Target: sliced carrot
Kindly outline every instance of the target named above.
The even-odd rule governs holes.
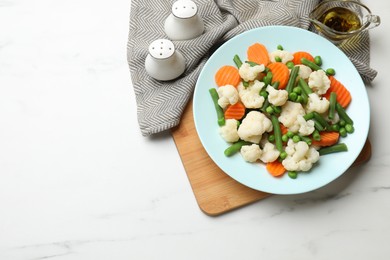
[[[225,119],[234,119],[238,120],[242,119],[245,114],[246,109],[244,104],[239,101],[236,104],[230,105],[227,107],[224,113]]]
[[[335,144],[338,142],[340,134],[339,133],[339,132],[332,131],[332,132],[331,132],[324,131],[320,132],[321,139],[319,141],[313,140],[312,141],[312,145],[319,146],[330,146]]]
[[[258,64],[264,64],[265,66],[269,64],[270,61],[268,51],[264,45],[259,43],[256,43],[252,45],[247,49],[247,55],[248,61],[250,61],[254,62]]]
[[[286,134],[288,132],[288,128],[286,127],[281,123],[280,122],[280,127],[282,135]]]
[[[236,87],[239,83],[241,79],[239,73],[238,69],[236,67],[229,65],[224,65],[216,72],[215,77],[215,81],[216,83],[219,87],[227,85],[232,85]]]
[[[314,57],[309,53],[304,51],[298,51],[293,54],[294,59],[292,61],[295,65],[302,64],[301,62],[301,58],[305,58],[308,59],[308,60],[313,62],[314,61]]]
[[[284,89],[288,83],[290,72],[288,68],[284,63],[278,62],[273,62],[275,63],[271,63],[267,66],[271,71],[273,76],[272,79],[272,83],[279,81],[279,89]]]
[[[266,165],[266,168],[269,173],[273,176],[277,177],[283,175],[286,171],[285,167],[283,165],[279,160],[276,160],[272,162],[268,162]]]
[[[349,105],[352,99],[351,95],[347,88],[339,81],[333,76],[329,76],[330,82],[330,87],[328,90],[323,96],[329,100],[331,91],[332,92],[335,92],[337,95],[337,102],[340,103],[341,106],[345,108]]]

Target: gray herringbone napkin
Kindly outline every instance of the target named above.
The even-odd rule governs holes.
[[[313,30],[308,19],[308,14],[320,0],[281,0],[277,1],[265,0],[194,0],[198,7],[198,11],[205,24],[205,32],[197,38],[185,41],[173,41],[176,47],[184,56],[187,62],[186,70],[180,78],[169,82],[160,82],[149,77],[144,68],[144,62],[148,52],[149,44],[156,39],[167,38],[163,26],[165,20],[171,12],[171,7],[175,0],[163,0],[159,1],[143,0],[132,0],[130,19],[130,26],[128,44],[128,61],[136,98],[138,120],[142,135],[147,136],[167,130],[179,124],[181,116],[185,107],[192,95],[199,74],[208,57],[209,52],[217,47],[225,41],[247,30],[268,25],[288,25]],[[356,37],[349,42],[345,42],[340,48],[349,56],[365,81],[370,81],[374,79],[377,72],[369,67],[369,36],[367,31],[362,37]]]

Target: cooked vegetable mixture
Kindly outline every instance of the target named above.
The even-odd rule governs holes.
[[[289,52],[279,45],[271,53],[262,43],[255,43],[247,48],[247,58],[243,61],[237,54],[232,58],[236,66],[226,65],[219,68],[215,75],[216,88],[209,89],[217,114],[220,135],[229,145],[224,152],[227,157],[240,153],[245,161],[252,163],[259,162],[264,163],[268,172],[276,178],[287,173],[290,178],[296,179],[299,172],[308,172],[322,155],[349,150],[347,146],[339,140],[354,132],[353,121],[345,111],[352,99],[351,94],[345,86],[335,78],[335,70],[331,68],[322,69],[322,58],[305,51]]]

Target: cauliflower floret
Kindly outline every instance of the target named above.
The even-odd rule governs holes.
[[[306,106],[306,110],[308,113],[314,111],[320,113],[325,113],[329,108],[329,101],[325,98],[319,97],[316,93],[312,93],[308,95],[308,102]]]
[[[230,85],[224,85],[226,86],[222,86],[217,89],[218,94],[219,96],[218,103],[224,110],[228,105],[232,105],[238,102],[239,98],[238,92],[236,88],[234,86]]]
[[[239,140],[238,132],[237,131],[238,121],[235,119],[228,119],[225,121],[225,125],[224,125],[219,128],[219,132],[223,139],[228,142],[235,142]]]
[[[271,120],[266,117],[265,115],[258,111],[250,111],[242,121],[238,129],[238,134],[239,136],[242,140],[258,144],[260,141],[264,132],[269,132],[273,129]]]
[[[316,70],[318,71],[314,71],[310,74],[308,82],[309,87],[316,93],[319,95],[325,94],[329,88],[330,86],[330,81],[328,77],[324,71],[322,70]]]
[[[288,92],[285,90],[284,89],[278,90],[271,86],[269,84],[266,89],[269,95],[268,96],[268,101],[272,104],[276,106],[281,106],[285,104],[288,99]]]
[[[264,85],[264,83],[257,80],[256,80],[252,83],[250,83],[248,87],[244,87],[242,83],[242,81],[238,86],[238,90],[239,96],[245,107],[250,108],[259,108],[263,105],[265,98],[259,94]]]
[[[264,145],[261,156],[260,155],[260,160],[265,163],[274,161],[279,157],[280,153],[274,144],[268,142]]]
[[[269,52],[269,57],[271,62],[276,62],[275,58],[278,57],[280,58],[282,63],[286,64],[288,61],[292,61],[294,58],[293,54],[287,51],[283,50],[276,50],[270,53]]]
[[[299,66],[298,77],[302,78],[303,79],[308,79],[311,73],[312,73],[312,69],[309,67],[305,65],[300,64],[295,66]]]
[[[265,67],[263,64],[259,65],[252,66],[251,67],[249,63],[244,63],[240,66],[239,71],[240,77],[245,81],[251,81],[255,80],[259,73],[264,71]]]
[[[294,102],[288,101],[282,106],[282,111],[278,119],[282,124],[288,128],[292,127],[295,123],[297,120],[297,116],[300,115],[305,115],[305,111],[301,104]]]
[[[313,164],[319,160],[319,152],[313,148],[308,146],[307,142],[301,141],[295,143],[290,139],[287,144],[286,150],[287,156],[282,162],[283,166],[289,171],[308,171],[312,168]]]
[[[308,120],[306,121],[304,117],[302,115],[298,115],[297,118],[297,122],[299,125],[298,133],[302,135],[303,136],[307,136],[313,133],[315,129],[314,125],[315,125],[314,121],[312,120]]]
[[[262,154],[262,152],[259,146],[260,145],[254,144],[250,145],[245,145],[241,147],[240,152],[245,161],[250,162],[254,162],[258,160]]]

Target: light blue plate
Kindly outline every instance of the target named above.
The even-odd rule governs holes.
[[[356,69],[346,55],[330,42],[322,37],[309,31],[293,27],[281,26],[271,26],[254,29],[243,33],[231,39],[216,50],[205,65],[200,75],[194,92],[193,105],[194,120],[197,132],[202,144],[210,157],[224,172],[237,181],[251,188],[272,194],[296,194],[311,191],[330,183],[344,173],[352,164],[360,153],[366,141],[368,135],[370,119],[370,108],[367,93],[363,82]],[[233,61],[234,54],[238,54],[242,60],[246,60],[246,51],[248,47],[257,42],[264,44],[270,52],[277,49],[278,44],[283,46],[285,50],[292,52],[304,50],[310,52],[313,56],[320,55],[323,61],[323,68],[334,68],[336,72],[336,77],[348,88],[352,95],[352,101],[347,110],[348,114],[354,121],[355,132],[342,140],[347,144],[349,151],[322,156],[318,162],[309,173],[299,174],[297,179],[292,179],[285,175],[279,179],[268,174],[263,163],[246,163],[240,154],[225,158],[224,150],[229,146],[218,133],[217,116],[208,90],[216,86],[214,79],[214,75],[219,68],[224,65],[235,65]]]

